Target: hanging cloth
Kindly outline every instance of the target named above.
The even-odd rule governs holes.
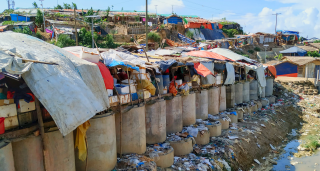
[[[89,127],[91,126],[89,121],[87,121],[82,124],[83,125],[78,126],[76,136],[75,148],[79,147],[78,148],[79,152],[79,156],[78,156],[81,161],[85,161],[87,157],[87,153],[86,138],[86,133]]]
[[[235,73],[233,65],[229,63],[226,63],[227,75],[227,77],[224,84],[226,85],[230,84],[234,84],[235,80]]]

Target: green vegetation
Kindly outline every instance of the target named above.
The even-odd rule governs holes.
[[[59,13],[55,13],[54,16],[56,17],[60,17],[65,18],[63,17],[68,17],[69,15],[62,14],[58,12]]]
[[[229,38],[235,37],[233,36],[235,35],[241,34],[244,32],[242,30],[232,29],[227,29],[223,28],[222,31],[226,34],[227,34]]]
[[[53,8],[55,9],[63,9],[63,7],[62,6],[58,4],[58,5]]]
[[[316,51],[312,52],[308,51],[310,52],[307,52],[307,56],[312,57],[320,57],[320,56],[319,52]]]
[[[239,23],[228,21],[222,21],[224,22],[219,22],[219,24],[224,25],[234,24],[238,24]]]
[[[186,33],[186,37],[190,38],[191,39],[195,38],[194,37],[194,34],[190,31],[188,30]]]
[[[72,2],[72,9],[76,9],[77,11],[77,5],[76,4]]]
[[[5,21],[1,24],[4,25],[12,25],[16,22],[12,21]]]
[[[63,3],[64,10],[65,9],[71,9],[71,5],[66,3]]]
[[[37,10],[37,14],[35,18],[35,24],[39,27],[43,24],[44,20],[43,22],[43,17],[42,13],[38,8]]]
[[[317,40],[312,43],[320,43],[320,40]]]
[[[110,12],[110,8],[109,5],[106,11],[106,18],[107,20]]]
[[[28,35],[32,35],[32,32],[28,26],[25,26],[25,27],[13,30],[15,31],[13,32],[26,34]]]
[[[165,27],[164,23],[163,25],[162,23],[160,26],[160,29],[164,29]]]
[[[160,36],[158,33],[153,32],[149,32],[148,35],[148,39],[152,40],[156,42],[160,42],[161,37]]]
[[[250,56],[246,54],[241,51],[240,52],[236,51],[235,53],[239,54],[240,55],[244,56],[248,58],[250,58]]]
[[[280,54],[274,57],[274,58],[278,60],[279,61],[281,61],[283,58],[283,54]]]
[[[74,40],[70,38],[70,37],[69,35],[61,34],[60,36],[59,34],[58,40],[56,44],[56,46],[60,47],[61,48],[71,46],[75,46],[76,44]]]
[[[35,37],[39,38],[37,39],[42,39],[42,36],[40,32],[38,31],[35,35]]]
[[[83,15],[84,19],[84,21],[90,24],[92,23],[92,19],[93,21],[93,23],[97,23],[101,21],[100,19],[90,18],[85,17],[87,16],[98,15],[100,11],[101,10],[99,10],[95,12],[93,10],[91,6],[91,9],[87,11],[87,13]]]
[[[108,35],[105,37],[99,36],[95,31],[94,36],[94,40],[97,44],[98,47],[103,48],[114,48],[118,47],[118,45],[114,43],[114,41],[112,35]],[[91,32],[86,30],[85,28],[81,28],[79,34],[78,41],[79,39],[79,45],[87,47],[92,48],[92,37]],[[102,43],[99,43],[100,42]]]
[[[138,22],[140,21],[140,16],[135,16],[135,21]]]
[[[38,8],[38,6],[36,2],[34,1],[32,4],[34,8]]]
[[[306,142],[304,143],[306,144],[303,144],[304,147],[309,149],[313,151],[314,151],[319,147],[320,147],[319,139],[318,137],[313,135],[309,135],[307,138]]]
[[[248,53],[253,54],[254,52],[254,50],[248,50]]]
[[[260,51],[262,50],[258,47],[255,47],[254,50],[256,51]]]

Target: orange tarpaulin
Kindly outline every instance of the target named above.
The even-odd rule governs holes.
[[[213,30],[212,27],[211,23],[207,24],[207,29]]]
[[[186,28],[200,28],[202,24],[200,23],[195,23],[191,22],[190,24],[190,22],[186,24],[185,27]]]
[[[277,78],[277,72],[275,66],[271,65],[265,65],[268,66],[269,71],[270,71],[275,78]]]
[[[205,77],[207,77],[209,75],[213,75],[213,73],[207,68],[202,64],[199,62],[200,63],[196,63],[195,62],[194,67],[199,75],[201,75]]]
[[[221,28],[222,30],[223,26],[222,24],[218,24],[220,30]]]
[[[223,56],[213,52],[203,51],[190,51],[192,52],[188,52],[187,55],[189,56],[202,57],[215,59],[219,60],[223,60],[224,62],[224,60],[235,61],[233,60],[232,60]]]

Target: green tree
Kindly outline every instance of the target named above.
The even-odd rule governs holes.
[[[274,57],[274,58],[278,60],[279,61],[281,61],[283,58],[283,54],[280,54]]]
[[[35,18],[35,21],[36,25],[40,27],[43,23],[44,21],[43,22],[43,17],[42,13],[38,8],[37,10],[37,14]]]
[[[319,52],[316,51],[312,52],[308,51],[310,52],[307,52],[307,56],[312,57],[320,57],[320,56]]]
[[[27,34],[28,35],[32,35],[32,32],[28,26],[26,26],[22,28],[15,29],[14,32],[19,33]]]
[[[71,9],[71,5],[66,3],[63,3],[64,10],[65,9]]]
[[[109,5],[106,11],[106,18],[108,18],[110,12],[110,8]]]
[[[62,6],[58,4],[58,5],[53,8],[55,9],[63,9],[63,7]]]
[[[186,37],[187,37],[191,39],[193,39],[194,35],[191,31],[188,30],[186,33]]]
[[[160,42],[161,37],[160,36],[158,33],[153,32],[149,32],[148,35],[148,39],[152,40],[156,42]]]
[[[38,6],[36,2],[34,1],[32,4],[34,8],[38,8]]]
[[[77,10],[77,6],[75,2],[74,4],[72,1],[72,8]]]
[[[86,16],[98,15],[100,11],[100,10],[95,11],[97,12],[93,11],[92,6],[91,9],[87,11],[87,13],[82,16],[84,16],[84,20],[86,22],[91,24],[93,19],[93,23],[97,23],[101,21],[99,19],[89,18],[85,17]]]
[[[56,44],[57,46],[61,48],[71,46],[75,46],[75,41],[72,39],[71,39],[69,35],[64,34],[60,34],[58,38],[58,40]]]

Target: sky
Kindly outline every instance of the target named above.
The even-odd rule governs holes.
[[[209,19],[220,19],[225,17],[228,20],[238,22],[243,27],[245,32],[248,33],[263,32],[274,33],[275,31],[276,16],[272,14],[282,13],[278,15],[278,21],[277,30],[286,30],[299,31],[301,36],[310,38],[315,37],[320,38],[320,0],[218,0],[165,0],[148,0],[148,12],[156,12],[156,7],[158,14],[171,14],[173,12],[179,15],[196,15],[202,18]],[[52,8],[58,4],[69,3],[75,2],[80,10],[89,8],[106,10],[109,6],[114,10],[130,10],[145,11],[146,4],[146,0],[96,0],[92,1],[84,0],[44,0],[43,3],[45,8],[50,7]],[[15,0],[15,7],[26,8],[31,8],[33,0]],[[7,0],[0,0],[0,12],[7,8]],[[36,1],[40,7],[40,1],[36,0]]]

